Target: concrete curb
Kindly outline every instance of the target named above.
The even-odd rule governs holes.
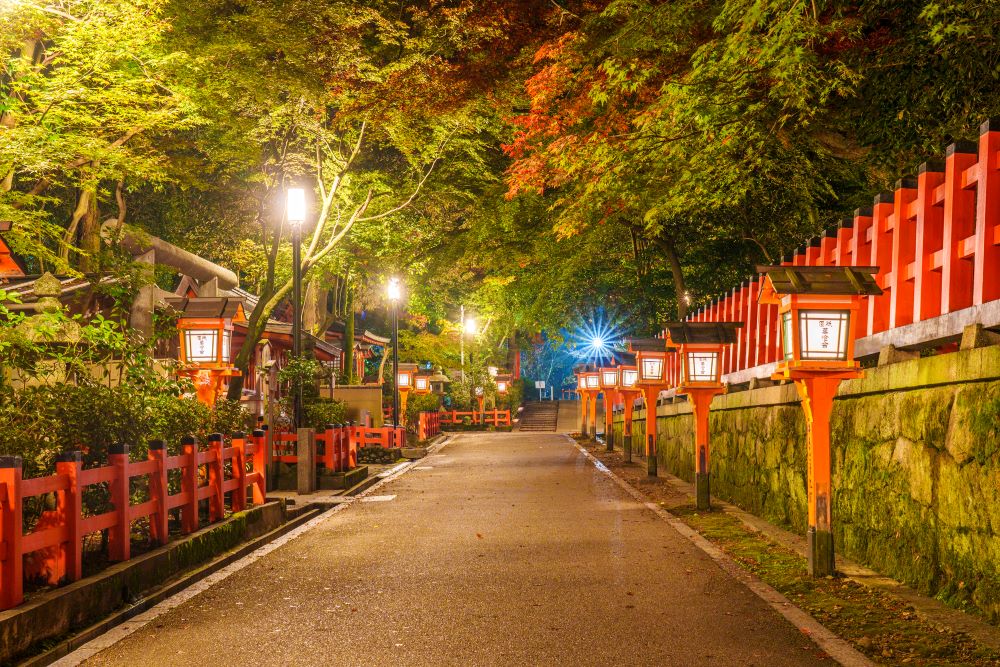
[[[325,509],[320,508],[317,515],[307,509],[297,520],[301,525],[289,526],[290,522],[220,560],[213,561],[199,570],[200,577],[181,580],[164,591],[155,604],[151,596],[148,604],[141,609],[134,607],[135,613],[112,622],[108,619],[94,626],[91,640],[68,640],[63,652],[56,654],[58,647],[24,664],[36,667],[52,664],[58,667],[75,667],[144,627],[157,618],[255,562],[272,551],[317,527],[332,515],[360,501],[366,496],[399,477],[419,464],[418,460],[402,464],[384,478],[375,478],[376,482],[340,503]],[[451,442],[452,438],[445,438],[428,447],[428,454],[435,453]],[[269,541],[261,543],[267,536],[272,536]],[[50,659],[41,661],[46,655]],[[281,535],[273,535],[283,530]]]
[[[51,664],[113,628],[124,623],[169,597],[209,576],[222,568],[284,535],[314,517],[322,508],[307,508],[303,509],[300,515],[293,518],[271,531],[218,556],[212,560],[174,578],[165,582],[137,602],[116,612],[60,641],[50,649],[18,663],[22,667],[41,667]]]
[[[779,592],[739,565],[709,541],[682,521],[646,498],[641,492],[609,469],[599,460],[569,436],[564,437],[601,471],[632,497],[657,515],[711,558],[724,571],[741,583],[811,639],[815,644],[839,663],[847,667],[869,667],[875,664],[847,642],[831,632],[805,611],[797,607]]]

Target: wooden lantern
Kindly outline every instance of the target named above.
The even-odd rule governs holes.
[[[647,461],[647,475],[656,476],[657,472],[656,445],[656,420],[657,398],[660,392],[666,388],[667,358],[669,347],[667,340],[656,338],[646,338],[644,339],[630,339],[627,343],[628,350],[636,355],[637,385],[643,390],[646,412],[646,439],[645,450]]]
[[[695,471],[696,503],[698,510],[710,509],[709,412],[711,403],[715,396],[725,393],[726,389],[721,380],[721,361],[724,348],[737,341],[737,329],[743,326],[743,322],[673,322],[666,325],[668,336],[672,343],[679,346],[681,366],[681,382],[677,389],[678,395],[687,395],[691,402],[695,428]]]
[[[841,380],[861,377],[860,365],[854,360],[854,344],[858,310],[862,298],[882,294],[874,277],[879,267],[831,266],[762,266],[757,269],[766,276],[759,298],[760,304],[778,304],[784,356],[778,363],[774,379],[794,380],[806,416],[808,443],[808,571],[813,576],[831,576],[835,569],[832,518],[830,419],[834,398]]]
[[[242,299],[229,297],[175,297],[167,299],[167,304],[180,314],[177,323],[179,334],[179,359],[182,364],[179,374],[191,377],[194,382],[198,399],[208,405],[214,405],[222,389],[224,378],[241,375],[231,363],[233,322],[245,322],[246,318]]]

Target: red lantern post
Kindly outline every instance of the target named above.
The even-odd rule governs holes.
[[[604,398],[604,407],[605,427],[604,432],[607,450],[611,453],[614,449],[612,421],[613,413],[613,406],[615,401],[619,379],[619,371],[618,367],[605,367],[600,369],[599,374],[599,382]]]
[[[633,339],[628,342],[628,350],[636,353],[638,374],[637,383],[642,389],[646,408],[646,438],[645,451],[647,459],[647,474],[654,477],[657,475],[657,450],[656,446],[657,430],[656,420],[657,398],[660,392],[667,388],[666,373],[668,347],[663,339],[651,338],[649,339]]]
[[[834,398],[841,380],[862,377],[863,373],[854,358],[854,342],[860,302],[863,297],[882,294],[873,275],[878,273],[878,267],[762,266],[757,270],[767,275],[759,299],[760,303],[779,305],[783,354],[773,379],[794,380],[805,413],[808,438],[808,571],[813,576],[831,576],[835,570],[832,517],[830,418]]]
[[[710,460],[709,413],[711,403],[715,396],[726,393],[726,387],[721,381],[721,363],[724,349],[736,341],[736,329],[743,326],[743,322],[676,322],[666,324],[671,342],[680,345],[681,365],[681,380],[677,391],[678,395],[687,395],[691,401],[695,430],[695,471],[696,505],[699,510],[710,510]]]
[[[620,366],[618,376],[618,393],[622,397],[623,407],[623,418],[622,441],[624,461],[631,464],[632,456],[632,427],[634,400],[643,393],[637,386],[638,378],[638,370],[636,366]]]

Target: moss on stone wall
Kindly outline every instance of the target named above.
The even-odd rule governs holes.
[[[980,381],[856,395],[844,391],[835,403],[832,421],[835,542],[840,553],[958,606],[975,606],[995,622],[1000,621],[1000,381]],[[738,400],[717,399],[709,420],[712,436],[711,463],[712,493],[773,522],[802,533],[806,525],[806,444],[804,416],[798,404],[755,405],[744,395]],[[673,405],[658,417],[658,460],[663,469],[688,481],[693,477],[693,423],[688,409]],[[633,429],[635,454],[642,454],[644,411],[636,411]],[[874,369],[868,374],[888,373],[890,369]],[[727,403],[741,407],[726,410]]]

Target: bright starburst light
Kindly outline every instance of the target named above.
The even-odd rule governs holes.
[[[570,338],[570,348],[573,354],[580,362],[598,365],[606,365],[611,363],[616,351],[620,351],[625,333],[621,325],[622,319],[607,314],[602,311],[593,314],[588,318],[584,318],[575,326]]]

